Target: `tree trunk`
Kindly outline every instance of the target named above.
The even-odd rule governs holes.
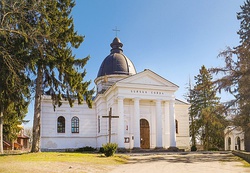
[[[40,122],[41,116],[40,118],[41,112],[41,99],[43,92],[43,71],[41,66],[38,66],[38,71],[36,82],[36,91],[35,98],[34,111],[33,128],[33,136],[32,147],[31,152],[40,152]]]
[[[3,107],[1,104],[0,109],[0,154],[3,154]]]
[[[191,117],[191,140],[192,146],[196,146],[196,137],[195,128],[194,125],[195,127],[194,123],[194,119],[195,118]]]
[[[250,152],[250,127],[246,127],[244,131],[244,138],[245,150],[248,152]]]
[[[208,128],[208,123],[206,123],[205,127],[205,131],[204,144],[204,150],[206,150],[206,152],[209,148],[209,135],[208,130],[209,126]]]
[[[11,150],[13,151],[15,148],[14,144],[15,146],[15,144],[13,139],[11,139]]]

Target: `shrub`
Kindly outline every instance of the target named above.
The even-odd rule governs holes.
[[[191,151],[197,151],[197,148],[194,144],[191,148]]]
[[[96,149],[90,146],[84,146],[86,147],[79,148],[74,151],[78,152],[92,152],[96,150]]]
[[[108,144],[103,144],[102,146],[104,151],[104,155],[107,157],[113,156],[117,149],[118,148],[118,144],[114,143],[106,143]]]
[[[95,151],[96,149],[90,146],[87,146],[82,148],[84,149],[82,150],[87,151]]]
[[[101,147],[100,146],[99,153],[104,153],[104,149],[105,148]]]
[[[208,148],[208,151],[218,151],[220,150],[216,147],[211,147],[213,148]]]

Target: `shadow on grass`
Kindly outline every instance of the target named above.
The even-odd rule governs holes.
[[[0,154],[0,157],[6,156],[17,155],[23,155],[31,153],[27,151],[24,152],[24,151],[13,150],[15,151],[8,151],[6,152],[5,150],[4,154]]]
[[[162,161],[172,163],[190,163],[209,162],[230,162],[239,161],[240,159],[232,154],[231,153],[225,154],[208,154],[204,153],[194,154],[190,154],[184,153],[186,154],[170,155],[163,155],[165,154],[160,155],[156,155],[138,156],[133,156],[129,159],[128,164],[142,163],[155,162]]]

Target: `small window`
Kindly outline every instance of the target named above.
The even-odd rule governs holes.
[[[100,116],[98,116],[98,132],[99,134],[101,130],[100,127]]]
[[[72,133],[79,133],[79,118],[75,116],[75,117],[72,118],[71,123],[71,127]]]
[[[175,120],[176,132],[177,135],[178,133],[178,122],[179,121]]]
[[[57,122],[57,133],[65,133],[65,118],[63,116],[59,116],[61,117],[58,117]]]

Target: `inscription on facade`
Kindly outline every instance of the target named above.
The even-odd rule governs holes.
[[[158,95],[162,95],[165,93],[163,92],[157,91],[153,91],[139,90],[131,90],[131,93],[135,93],[140,94],[138,93],[145,94],[151,94]]]

